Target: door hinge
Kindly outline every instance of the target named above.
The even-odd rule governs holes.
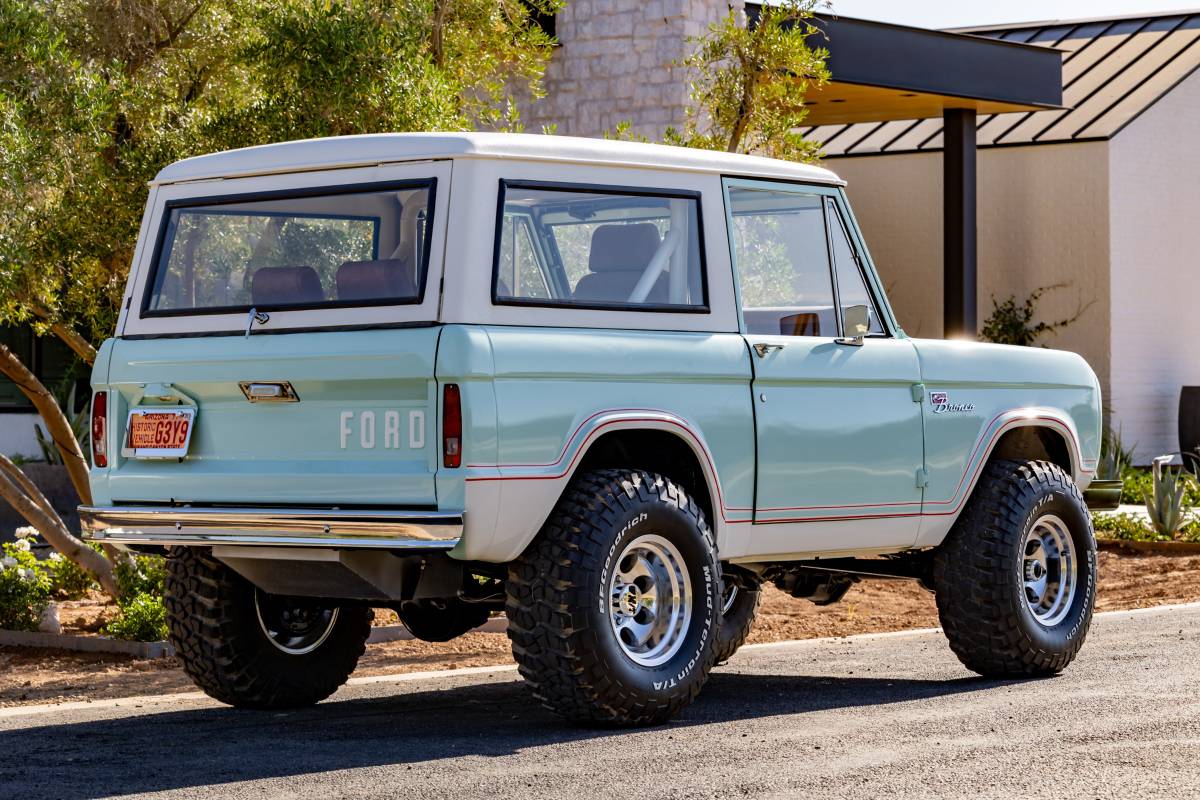
[[[924,468],[919,468],[916,472],[916,487],[923,489],[928,487],[929,483],[929,478],[927,470]]]
[[[921,403],[924,399],[925,393],[925,384],[921,383],[914,383],[911,387],[913,402]]]

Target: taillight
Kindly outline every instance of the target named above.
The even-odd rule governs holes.
[[[446,384],[443,391],[442,417],[443,449],[443,465],[447,468],[456,468],[461,466],[462,450],[462,421],[460,392],[458,384]]]
[[[108,467],[107,458],[107,392],[101,391],[94,394],[92,405],[91,420],[91,448],[93,465],[98,468],[104,468]]]

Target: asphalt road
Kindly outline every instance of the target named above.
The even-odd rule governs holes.
[[[565,726],[534,706],[512,670],[356,682],[313,710],[286,713],[238,712],[194,695],[0,711],[0,798],[86,798],[145,794],[193,798],[540,798],[651,800],[662,797],[894,797],[1200,798],[1200,605],[1099,615],[1080,659],[1061,677],[1027,682],[994,682],[971,677],[950,654],[939,632],[755,646],[715,672],[703,695],[680,719],[662,729],[601,732]]]

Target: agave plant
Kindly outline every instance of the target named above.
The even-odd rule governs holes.
[[[1122,443],[1120,429],[1114,431],[1106,421],[1102,432],[1101,449],[1097,471],[1096,478],[1102,480],[1121,480],[1125,469],[1133,464],[1131,449],[1126,449]]]
[[[1193,478],[1184,468],[1174,469],[1169,464],[1174,456],[1164,455],[1153,460],[1153,482],[1152,489],[1144,489],[1143,492],[1150,523],[1159,535],[1172,539],[1176,539],[1189,518],[1190,514],[1184,503],[1185,495]]]

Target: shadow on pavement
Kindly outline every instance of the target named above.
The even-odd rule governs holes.
[[[398,765],[467,756],[495,757],[552,744],[632,735],[630,731],[571,727],[539,708],[521,682],[507,681],[363,699],[332,700],[310,709],[288,712],[253,712],[220,707],[15,729],[0,735],[0,797],[89,798],[186,788],[375,766]],[[1005,683],[974,678],[940,681],[845,677],[777,676],[715,672],[697,702],[669,726],[676,731],[690,726],[925,699],[992,688]]]

